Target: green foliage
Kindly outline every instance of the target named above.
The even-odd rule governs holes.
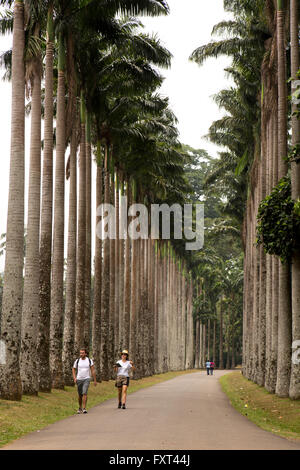
[[[294,92],[292,87],[292,93],[288,97],[289,100],[292,104],[293,102],[297,104],[297,108],[294,111],[292,115],[297,117],[297,119],[300,119],[300,105],[299,107],[300,99],[300,88],[298,87]],[[295,156],[297,156],[299,162],[299,147],[296,144],[295,148],[292,149],[290,153],[290,158],[292,158]],[[299,81],[300,77],[300,68],[297,73],[297,78]],[[288,81],[290,83],[294,82],[292,78],[291,77]],[[297,155],[292,155],[294,154],[294,153],[295,151]],[[298,148],[296,151],[297,146]]]
[[[5,250],[6,250],[6,233],[2,233],[0,236],[0,256],[2,256],[3,255]]]
[[[295,202],[291,196],[291,182],[289,177],[283,177],[269,195],[260,203],[257,219],[258,220],[257,231],[257,244],[262,244],[266,253],[278,256],[282,263],[287,263],[291,260],[292,255],[300,236],[300,228],[299,201]]]
[[[289,152],[288,157],[288,161],[298,163],[296,164],[300,164],[300,143],[297,143],[297,144],[293,146]]]

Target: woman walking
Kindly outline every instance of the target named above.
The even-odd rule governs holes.
[[[118,408],[126,409],[126,399],[127,391],[129,384],[129,372],[132,368],[133,371],[135,368],[132,361],[129,361],[129,354],[127,350],[123,350],[121,354],[121,360],[117,361],[114,367],[115,372],[117,372],[117,377],[115,385],[118,389]]]

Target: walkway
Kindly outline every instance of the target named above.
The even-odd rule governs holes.
[[[180,376],[169,381],[139,391],[129,395],[126,410],[117,409],[117,400],[110,400],[89,410],[87,415],[75,415],[47,427],[39,432],[32,433],[4,447],[3,449],[75,449],[96,450],[107,449],[114,450],[151,449],[155,450],[232,449],[300,450],[300,444],[294,443],[262,430],[233,409],[217,380],[226,371],[215,371],[215,375],[208,377],[204,371]]]

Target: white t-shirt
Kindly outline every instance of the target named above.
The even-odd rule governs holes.
[[[117,376],[122,375],[128,377],[129,377],[129,371],[132,367],[132,364],[131,366],[130,361],[122,362],[124,361],[120,360],[116,362],[118,363],[116,364],[120,364],[121,367],[118,367]]]
[[[90,361],[92,367],[94,363],[93,362],[91,358],[89,363],[89,359],[86,357],[84,360],[80,358],[78,362],[77,375],[76,379],[77,378],[79,380],[85,380],[90,378]],[[73,368],[77,369],[76,368],[77,364],[77,359],[74,363]]]

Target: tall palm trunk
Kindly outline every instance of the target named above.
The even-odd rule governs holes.
[[[158,320],[159,322],[158,311],[159,311],[158,307],[159,277],[159,244],[155,239],[154,244],[155,267],[154,296],[154,313],[153,311],[154,319],[154,339],[153,337],[154,344],[153,348],[154,354],[154,373],[158,373],[158,351],[159,347],[158,343],[159,337],[158,338],[159,333],[159,329]]]
[[[85,268],[85,293],[84,316],[84,334],[83,345],[89,350],[91,344],[90,331],[91,303],[91,195],[92,191],[91,172],[91,123],[91,115],[89,111],[86,114],[86,223],[86,245]]]
[[[110,281],[109,277],[110,267],[109,257],[110,259],[109,244],[109,238],[105,238],[103,242],[103,273],[101,291],[101,352],[100,356],[101,364],[101,380],[109,380],[111,374],[110,373],[108,362],[109,358],[108,353],[109,344],[108,346],[109,337],[108,339],[109,323],[109,305],[110,301],[109,292],[109,285]],[[106,141],[105,148],[105,153],[104,168],[105,180],[104,203],[107,204],[110,202],[109,185],[109,170],[108,166],[109,154],[109,147]]]
[[[169,369],[170,365],[170,350],[171,336],[173,332],[172,326],[170,320],[170,311],[173,311],[173,307],[172,300],[173,302],[172,292],[173,290],[172,267],[170,251],[170,246],[169,242],[166,242],[167,252],[167,276],[168,294],[165,300],[165,332],[166,336],[165,363],[165,373]]]
[[[279,299],[278,322],[278,362],[277,373],[276,394],[281,397],[286,397],[289,393],[291,362],[292,319],[291,304],[291,290],[290,267],[289,263],[285,264],[280,263],[279,270]],[[284,0],[278,0],[277,21],[277,29],[278,67],[278,146],[279,168],[279,179],[287,174],[288,169],[286,161],[287,153],[287,112],[286,55],[284,23],[285,19]]]
[[[222,299],[221,297],[220,304],[220,323],[219,342],[219,369],[223,369],[224,368],[223,349],[223,312],[222,303]]]
[[[68,243],[67,256],[66,291],[66,297],[64,323],[63,348],[63,368],[65,385],[74,385],[72,373],[72,368],[74,360],[74,339],[75,317],[76,284],[77,236],[77,154],[78,130],[81,128],[79,123],[73,130],[71,135],[70,158],[70,176],[69,199]],[[77,120],[79,122],[79,115]]]
[[[132,259],[131,252],[132,254],[131,245],[131,239],[126,232],[125,243],[125,261],[124,290],[124,314],[123,312],[124,320],[124,335],[122,338],[122,347],[128,348],[130,343],[130,317],[131,295],[131,267]],[[128,179],[126,185],[126,192],[128,205],[130,208],[131,202],[131,197],[130,184]]]
[[[300,247],[293,253],[292,262],[292,347],[294,347],[294,351],[299,348],[300,334]],[[298,24],[299,20],[298,15],[298,4],[297,0],[291,0],[290,2],[291,14],[290,12],[291,22],[290,30],[291,32],[291,70],[292,80],[297,80],[297,74],[299,67],[299,39]],[[289,391],[290,398],[295,399],[300,399],[300,364],[293,360],[291,367],[291,375]],[[291,169],[292,197],[295,200],[300,199],[300,165],[295,162],[291,162]],[[295,114],[298,105],[292,103],[292,146],[299,145],[300,139],[300,122]]]
[[[84,339],[85,289],[86,267],[86,114],[83,91],[81,94],[81,133],[79,166],[79,190],[78,213],[78,229],[77,252],[76,291],[75,324],[75,349],[74,353],[78,355],[80,348],[84,347]]]
[[[207,332],[206,324],[204,321],[203,326],[203,341],[202,339],[203,347],[203,356],[205,363],[208,359],[207,352],[207,342],[206,338]]]
[[[136,361],[138,370],[135,376],[140,377],[144,376],[144,352],[143,348],[144,338],[144,301],[143,292],[145,281],[145,260],[144,245],[143,241],[140,237],[138,240],[137,261],[137,316],[136,351],[137,358]]]
[[[231,355],[232,359],[231,360],[231,368],[234,369],[236,364],[236,360],[235,341],[235,332],[233,327],[232,326],[231,337]]]
[[[130,303],[130,335],[129,342],[130,354],[133,361],[136,361],[136,339],[137,329],[136,327],[137,317],[137,265],[138,261],[137,256],[138,240],[132,239],[131,242],[131,280],[130,284],[131,288]],[[132,204],[136,203],[135,202],[135,185],[133,185],[132,194]]]
[[[114,311],[115,315],[114,322],[114,350],[115,352],[114,357],[118,357],[120,350],[119,343],[120,345],[120,334],[121,330],[120,326],[121,322],[119,297],[120,299],[120,238],[119,234],[120,226],[120,208],[119,185],[119,175],[117,170],[115,168],[115,190],[114,188],[115,196],[115,224],[116,228],[115,251],[115,300]]]
[[[119,351],[124,350],[123,345],[125,334],[124,302],[125,272],[125,253],[124,232],[122,228],[122,236],[119,241],[119,295],[117,299],[119,312]],[[124,183],[123,176],[119,174],[121,200],[122,202],[120,205],[120,219],[122,222],[125,215],[124,192]],[[126,348],[128,348],[128,344],[127,342]]]
[[[245,376],[250,380],[251,374],[252,361],[251,363],[252,355],[251,345],[252,343],[252,324],[253,302],[253,290],[254,292],[253,283],[253,228],[253,199],[250,194],[247,218],[247,231],[249,234],[247,238],[248,264],[247,292],[246,307],[246,322],[245,326],[246,330],[245,349],[244,355],[246,356]]]
[[[49,358],[50,316],[51,278],[52,225],[53,187],[53,68],[54,46],[53,13],[53,2],[49,4],[47,30],[46,58],[45,73],[45,100],[44,123],[44,143],[43,164],[42,187],[41,215],[40,238],[40,249],[39,272],[40,277],[39,286],[40,303],[38,325],[38,331],[37,350],[39,361],[38,373],[39,375],[39,390],[43,392],[51,392],[51,375]]]
[[[9,190],[6,241],[6,251],[2,305],[1,330],[1,345],[5,351],[5,358],[1,357],[0,366],[0,398],[12,400],[21,400],[22,390],[19,363],[19,358],[21,335],[21,324],[23,281],[24,231],[24,130],[25,110],[24,105],[25,101],[24,80],[24,8],[23,1],[15,1],[14,8],[12,63],[12,99],[10,167]]]
[[[149,268],[150,268],[149,275],[149,300],[148,308],[149,322],[149,342],[148,351],[149,371],[149,375],[153,375],[155,373],[154,366],[154,361],[149,358],[154,357],[154,345],[155,323],[155,286],[156,264],[156,259],[155,252],[154,241],[149,238],[148,243],[149,256],[148,260]]]
[[[63,311],[63,288],[64,266],[64,209],[65,187],[65,119],[65,58],[64,39],[61,32],[59,38],[58,78],[57,97],[56,148],[55,187],[54,216],[53,247],[52,272],[51,297],[50,345],[50,363],[52,379],[52,387],[60,389],[64,388],[62,361]]]
[[[203,360],[203,324],[201,321],[200,326],[200,344],[199,359],[199,363],[198,367],[201,369],[202,368]]]
[[[199,368],[199,364],[200,348],[200,340],[199,336],[200,330],[199,325],[200,321],[198,317],[195,322],[195,360],[194,367],[195,369]]]
[[[257,334],[258,338],[258,356],[256,378],[256,382],[261,386],[263,386],[265,381],[265,374],[266,338],[266,256],[263,247],[259,246],[259,260],[260,264],[259,269],[259,313]],[[268,171],[266,150],[265,125],[263,122],[262,128],[261,161],[260,184],[260,201],[266,197],[266,174]]]
[[[159,241],[159,280],[158,287],[159,285],[158,300],[159,307],[158,314],[158,344],[159,372],[162,373],[163,371],[163,342],[165,341],[163,328],[164,314],[163,305],[164,295],[166,295],[166,287],[164,284],[165,279],[164,276],[164,243],[161,241]]]
[[[250,296],[249,294],[251,277],[250,276],[250,248],[249,250],[250,242],[250,200],[248,197],[246,208],[246,213],[244,221],[245,239],[245,245],[244,268],[244,283],[243,306],[243,360],[242,371],[244,376],[248,378],[248,363],[249,359],[248,354],[248,346],[249,310],[249,300]],[[222,298],[221,300],[221,308],[222,306]]]
[[[163,335],[164,339],[163,346],[163,371],[164,373],[168,371],[168,351],[169,341],[168,318],[168,313],[170,298],[170,271],[169,254],[168,245],[166,241],[164,244],[165,248],[164,259],[164,279],[163,284],[167,290],[167,294],[164,298],[163,307]]]
[[[257,246],[254,251],[254,267],[255,271],[254,274],[254,292],[253,321],[252,349],[253,358],[252,361],[252,380],[257,383],[257,377],[259,365],[258,343],[259,335],[258,337],[259,325],[259,295],[260,265],[260,251]],[[255,152],[257,155],[257,184],[255,192],[255,207],[254,232],[253,237],[255,241],[256,222],[258,207],[261,200],[261,179],[260,175],[262,170],[261,163],[259,161],[259,157],[260,153],[257,145]],[[234,355],[234,345],[232,342],[232,358]],[[232,326],[232,340],[234,334]],[[232,369],[234,366],[232,363]]]
[[[182,261],[181,268],[181,307],[182,329],[182,361],[181,370],[184,370],[186,366],[186,336],[187,328],[185,310],[186,305],[185,296],[185,285],[184,270],[184,266]]]
[[[229,370],[230,368],[230,325],[227,325],[227,334],[226,343],[227,350],[226,365],[226,369]]]
[[[208,319],[207,324],[207,355],[209,361],[211,357],[210,344],[211,328],[211,326],[210,319]]]
[[[279,261],[277,257],[273,256],[272,259],[272,277],[271,300],[270,309],[271,307],[271,359],[269,383],[268,391],[271,393],[275,393],[276,388],[278,356],[278,327],[279,305]],[[273,162],[272,175],[272,188],[278,183],[278,111],[275,115],[277,119],[273,119],[272,143],[272,158]]]
[[[187,305],[187,314],[189,321],[189,333],[188,337],[190,338],[188,345],[189,345],[188,352],[188,357],[187,364],[188,368],[192,368],[193,366],[194,343],[193,322],[193,285],[192,280],[187,279],[187,296],[188,300]]]
[[[101,344],[100,346],[101,336],[101,297],[102,275],[102,243],[101,234],[96,231],[95,244],[95,253],[94,276],[94,285],[93,308],[93,317],[92,321],[93,325],[92,330],[92,351],[97,379],[98,383],[101,379],[100,358]],[[101,143],[99,138],[97,144],[97,163],[96,186],[96,227],[100,218],[97,212],[103,201],[102,163],[101,150]]]
[[[145,325],[144,332],[144,356],[145,372],[145,376],[151,375],[150,372],[150,346],[149,348],[150,342],[150,328],[152,329],[149,307],[150,282],[150,270],[149,249],[149,245],[148,240],[144,239],[143,241],[144,245],[145,255],[145,272],[144,295],[144,327]]]
[[[41,169],[41,77],[40,62],[38,57],[33,65],[36,69],[32,78],[32,100],[31,123],[30,163],[29,176],[28,209],[25,273],[23,303],[22,326],[21,358],[20,356],[22,386],[24,394],[38,395],[38,372],[37,341],[39,306],[39,271],[37,267],[39,263],[39,240],[40,218],[40,191]]]
[[[162,293],[166,286],[163,286],[164,278],[164,272],[163,253],[164,247],[163,243],[160,239],[158,243],[159,245],[159,261],[158,294],[158,369],[161,374],[163,370],[163,348],[162,350],[163,342],[163,296],[167,292]]]
[[[256,210],[256,192],[255,188],[251,188],[253,192],[251,202],[251,247],[250,251],[251,255],[252,288],[252,291],[250,292],[251,298],[251,307],[249,311],[249,327],[248,331],[249,341],[248,352],[249,356],[248,373],[248,377],[251,381],[253,379],[254,353],[253,340],[254,336],[254,312],[256,312],[256,297],[255,293],[257,277],[256,262],[256,248],[254,244],[255,240],[255,232]],[[226,369],[230,368],[230,361],[229,357],[230,353],[230,343],[229,345],[230,337],[229,331],[230,327],[230,310],[229,313],[229,323],[227,333],[227,360]]]
[[[217,323],[216,319],[214,319],[213,324],[213,362],[216,363],[216,335]]]
[[[113,365],[117,359],[115,356],[117,352],[115,348],[115,299],[115,254],[116,240],[111,238],[109,239],[110,251],[110,270],[109,293],[110,297],[109,310],[109,365],[111,378],[113,378]],[[115,187],[114,170],[113,157],[111,159],[111,167],[110,165],[111,173],[110,196],[110,202],[114,208],[115,206]]]
[[[274,376],[272,364],[272,325],[276,327],[278,315],[277,314],[277,308],[275,308],[275,302],[272,306],[272,302],[277,290],[277,285],[275,275],[275,259],[271,255],[267,255],[266,260],[266,346],[265,369],[265,388],[270,392],[274,391],[272,376]],[[275,118],[271,117],[269,121],[267,136],[267,167],[268,171],[267,184],[267,192],[269,195],[273,187],[273,183],[274,175],[276,170],[274,165],[276,158],[274,158],[273,144],[274,140],[274,126]],[[275,352],[276,355],[277,348]]]

